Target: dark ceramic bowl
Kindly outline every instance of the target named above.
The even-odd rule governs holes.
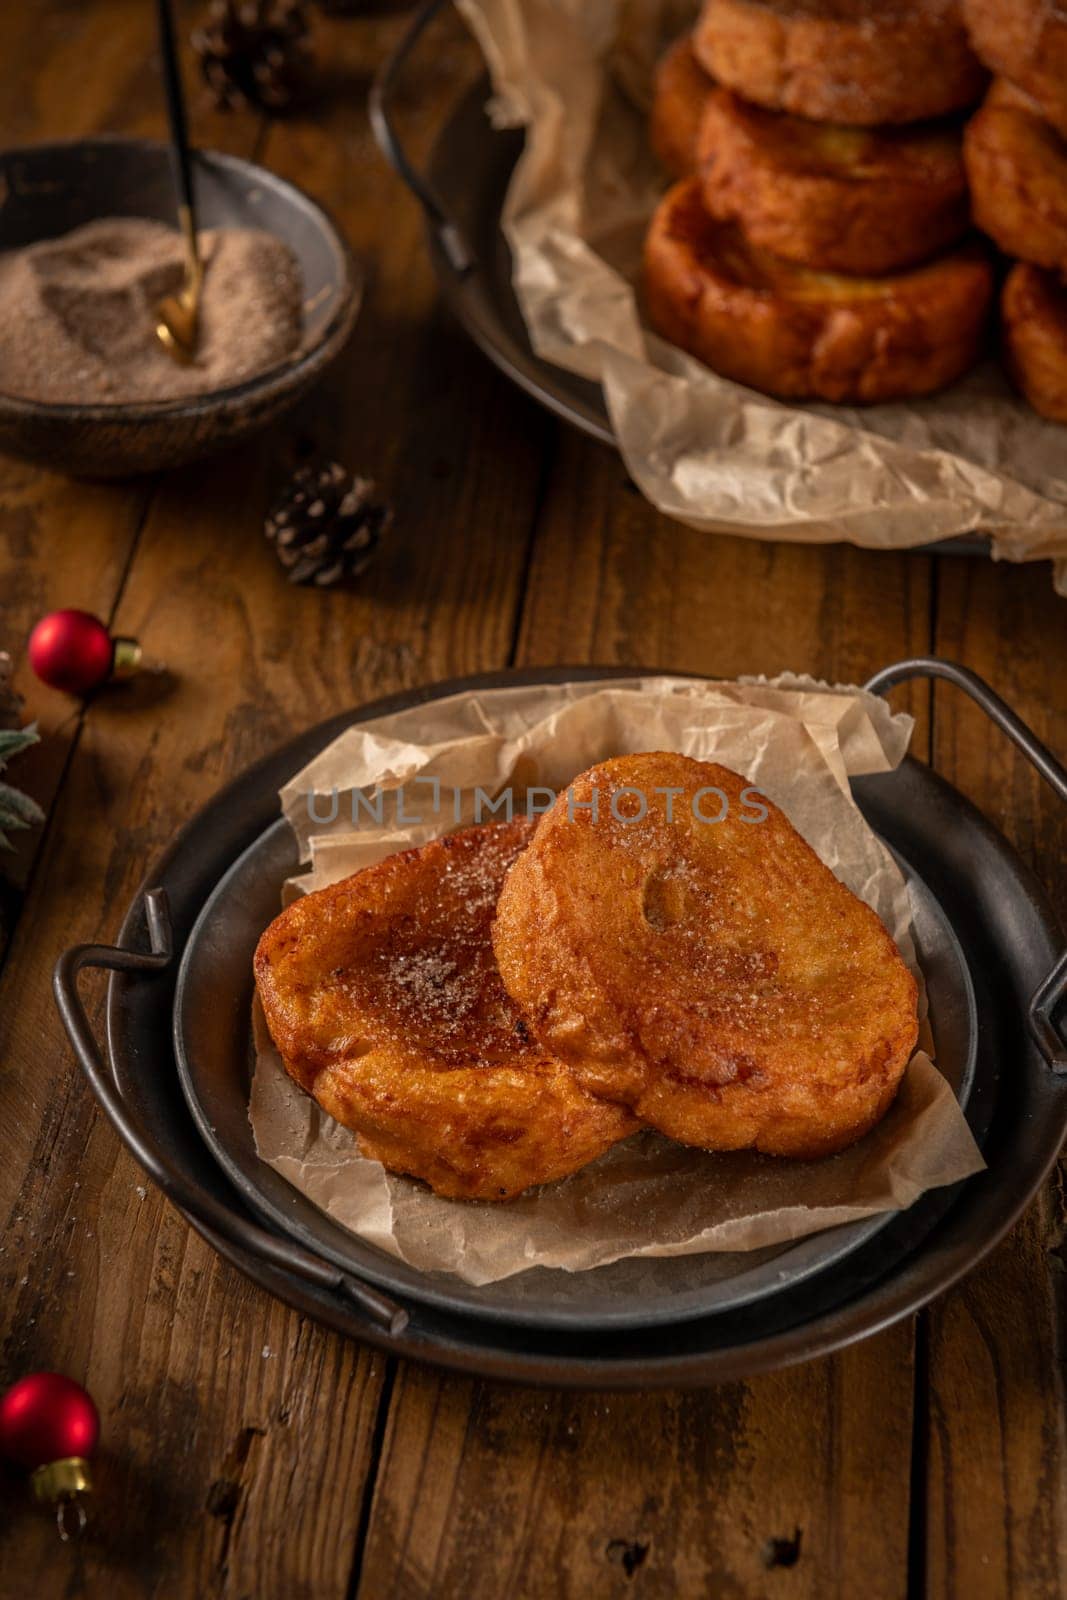
[[[361,286],[357,267],[341,234],[321,207],[295,186],[246,160],[200,151],[195,158],[199,224],[203,227],[251,227],[271,232],[288,245],[300,266],[304,288],[304,335],[299,349],[283,363],[231,387],[174,401],[76,404],[38,403],[3,393],[4,377],[0,372],[0,449],[43,463],[76,476],[119,477],[175,466],[226,449],[259,430],[292,406],[341,354],[357,315]],[[56,237],[98,217],[139,217],[175,225],[175,196],[167,146],[156,142],[98,138],[15,149],[0,154],[0,252]]]

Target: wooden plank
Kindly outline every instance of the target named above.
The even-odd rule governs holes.
[[[502,663],[513,635],[545,434],[540,415],[431,312],[435,295],[416,210],[372,151],[360,101],[370,72],[401,24],[355,20],[333,27],[331,104],[272,133],[269,159],[327,198],[372,268],[368,302],[351,351],[330,388],[266,439],[218,463],[169,475],[154,498],[115,609],[115,627],[135,634],[174,677],[164,698],[151,678],[98,698],[86,712],[0,988],[0,1208],[10,1225],[0,1266],[0,1381],[47,1364],[86,1380],[103,1412],[103,1451],[96,1531],[79,1553],[59,1552],[47,1523],[20,1510],[0,1527],[0,1565],[18,1573],[22,1592],[54,1592],[57,1582],[125,1596],[345,1596],[371,1455],[383,1363],[272,1302],[223,1265],[144,1182],[101,1119],[75,1072],[48,995],[47,972],[63,945],[111,934],[148,861],[192,810],[264,749],[344,705],[446,673]],[[397,503],[397,527],[373,570],[355,591],[324,593],[291,588],[261,534],[266,498],[309,434],[354,467],[375,470]],[[425,134],[435,111],[414,77],[412,114]]]
[[[403,1367],[395,1388],[358,1594],[365,1600],[384,1594],[470,1600],[512,1593],[527,1597],[760,1595],[896,1597],[906,1593],[912,1409],[912,1337],[907,1324],[826,1361],[698,1394],[584,1397],[465,1382]],[[699,534],[661,519],[626,487],[620,464],[608,452],[566,433],[550,479],[533,557],[519,649],[521,664],[598,660],[726,675],[791,668],[842,681],[858,681],[891,659],[928,648],[930,607],[929,561],[835,549],[767,546]]]
[[[81,704],[38,685],[26,663],[23,650],[31,627],[46,612],[67,605],[89,610],[109,622],[153,491],[153,480],[144,478],[123,483],[78,482],[12,458],[0,457],[0,644],[15,661],[15,687],[25,696],[24,719],[37,719],[47,739],[19,760],[16,780],[48,811],[83,722]],[[84,136],[101,130],[131,136],[163,136],[165,129],[152,7],[143,0],[103,0],[73,8],[59,0],[41,0],[38,4],[0,7],[0,62],[9,64],[4,75],[5,132],[8,144]],[[261,126],[258,117],[227,118],[212,111],[202,95],[185,35],[200,5],[182,9],[184,63],[192,107],[193,137],[202,144],[250,156]],[[41,835],[35,831],[17,836],[15,856],[3,862],[4,880],[22,891],[29,880]],[[19,898],[8,894],[5,927],[13,921]]]
[[[890,1335],[841,1358],[758,1380],[691,1394],[574,1396],[439,1379],[429,1371],[404,1367],[397,1383],[374,1504],[360,1596],[393,1593],[415,1598],[520,1594],[574,1600],[589,1596],[854,1595],[861,1576],[875,1595],[904,1595],[911,1374],[906,1337]]]
[[[24,695],[23,720],[37,719],[45,739],[18,759],[9,776],[47,809],[59,785],[82,721],[81,704],[40,685],[30,672],[23,653],[30,629],[41,616],[61,606],[74,605],[110,619],[146,507],[149,491],[145,483],[132,487],[77,483],[9,459],[0,462],[0,646],[8,649],[15,664],[14,685]],[[5,879],[23,888],[28,880],[42,835],[36,830],[15,836],[16,852],[3,865]]]
[[[1067,1594],[1067,1440],[1065,1436],[1063,1252],[1067,1207],[1062,1171],[1011,1235],[974,1275],[930,1310],[927,1565],[929,1596],[975,1600],[1047,1600]],[[1067,752],[1067,642],[1064,601],[1053,593],[1047,565],[1021,569],[988,563],[945,560],[939,564],[937,645],[939,653],[977,669],[1061,757]],[[945,685],[935,695],[934,745],[938,768],[967,793],[1028,859],[1060,908],[1067,903],[1067,812],[1031,767],[964,697]]]
[[[107,132],[144,137],[165,138],[160,63],[156,47],[154,7],[143,0],[94,0],[91,5],[71,5],[63,0],[36,0],[31,4],[3,7],[0,16],[0,59],[3,63],[5,147]],[[187,37],[207,9],[207,0],[188,0],[176,6],[179,40],[194,144],[246,154],[260,120],[253,116],[230,116],[216,112],[202,83]]]
[[[811,671],[861,681],[891,659],[929,644],[929,578],[926,558],[896,558],[840,546],[800,546],[709,536],[654,514],[627,479],[620,460],[608,451],[565,431],[550,488],[552,505],[535,546],[519,649],[521,661],[543,663],[582,661],[641,663],[728,676],[746,672]],[[922,693],[900,703],[920,714],[926,698]]]
[[[366,301],[350,351],[335,378],[306,405],[286,435],[288,447],[340,454],[351,468],[378,479],[394,503],[397,522],[370,579],[346,603],[344,631],[316,638],[333,652],[334,681],[362,696],[506,662],[542,465],[553,428],[538,407],[499,377],[443,310],[427,257],[421,211],[400,182],[388,171],[371,135],[360,95],[385,49],[407,28],[407,17],[372,24],[333,23],[323,54],[330,62],[332,91],[303,117],[274,125],[266,146],[266,162],[330,205],[367,277]],[[394,105],[412,156],[421,161],[439,126],[445,103],[478,59],[466,31],[456,21],[436,28],[433,45],[413,60]],[[317,597],[297,595],[294,616],[312,615]]]

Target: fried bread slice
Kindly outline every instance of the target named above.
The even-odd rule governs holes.
[[[650,141],[655,154],[666,171],[674,177],[686,176],[696,171],[698,166],[698,140],[702,118],[713,84],[697,60],[692,47],[691,36],[687,34],[674,42],[662,57],[656,68],[649,122]]]
[[[962,12],[975,51],[987,65],[1026,92],[1038,103],[1045,118],[1067,137],[1067,11],[1060,0],[961,0]]]
[[[967,125],[964,142],[965,160],[970,183],[974,221],[1008,256],[1067,273],[1067,140],[1045,119],[1035,101],[1002,78],[995,81],[984,104]]]
[[[715,80],[754,103],[817,120],[866,126],[917,121],[942,115],[972,105],[982,93],[985,75],[969,43],[956,0],[706,0],[694,32],[694,47],[701,64]]]
[[[1005,282],[1002,298],[1003,339],[1007,364],[1014,380],[1034,410],[1054,422],[1067,423],[1067,286],[1057,275],[1028,263],[1020,263],[1013,267]]]
[[[754,247],[737,224],[711,219],[705,207],[699,178],[676,183],[659,204],[645,238],[644,297],[649,322],[657,332],[728,378],[781,398],[819,398],[833,402],[867,403],[925,395],[954,381],[973,364],[981,345],[993,289],[993,269],[987,252],[975,241],[909,272],[883,277],[848,276],[811,271]]]
[[[682,1143],[718,1150],[753,1148],[779,1156],[816,1157],[844,1148],[877,1123],[893,1099],[917,1039],[916,984],[877,914],[840,883],[779,810],[728,768],[655,751],[612,759],[578,776],[539,823],[532,842],[508,871],[492,935],[503,980],[545,1049],[569,1063],[586,1088],[629,1105],[640,1119]]]
[[[785,259],[816,269],[862,275],[878,275],[906,268],[931,257],[963,236],[970,222],[959,125],[943,122],[871,129],[814,121],[752,105],[727,90],[715,89],[707,93],[699,137],[699,162],[705,205],[712,218],[740,223],[752,243]]]
[[[533,822],[524,819],[470,828],[397,855],[290,905],[263,933],[254,958],[255,977],[267,1024],[288,1072],[330,1115],[357,1133],[361,1149],[391,1169],[421,1178],[444,1197],[498,1200],[572,1173],[635,1129],[631,1114],[582,1090],[568,1068],[535,1043],[518,1008],[505,991],[493,955],[490,928],[504,874],[532,835]]]

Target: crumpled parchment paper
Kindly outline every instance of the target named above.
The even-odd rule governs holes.
[[[690,23],[697,6],[672,0],[456,0],[487,57],[494,93],[490,109],[495,124],[525,127],[526,143],[507,192],[502,224],[513,256],[513,284],[534,349],[545,360],[600,383],[625,465],[651,503],[677,520],[713,531],[800,542],[847,540],[866,547],[902,548],[976,531],[990,534],[995,556],[1016,561],[1052,556],[1057,590],[1067,594],[1067,430],[1037,416],[1013,392],[999,363],[991,357],[947,392],[923,400],[861,408],[782,404],[719,376],[643,328],[636,290],[643,232],[666,182],[649,149],[645,123],[653,66],[664,45]]]
[[[835,872],[878,911],[915,969],[908,888],[891,855],[868,828],[850,795],[848,776],[894,769],[905,754],[912,722],[875,695],[791,678],[723,683],[649,678],[469,692],[350,728],[284,787],[281,801],[311,870],[288,887],[291,894],[326,885],[403,847],[475,819],[476,788],[495,798],[508,785],[521,797],[532,786],[560,787],[595,761],[623,752],[670,748],[741,771],[780,806]],[[853,1148],[827,1160],[798,1164],[748,1153],[714,1154],[685,1149],[649,1132],[638,1134],[572,1177],[503,1205],[448,1201],[360,1156],[352,1137],[288,1079],[258,1014],[250,1119],[259,1155],[338,1223],[420,1269],[449,1271],[473,1284],[492,1282],[537,1265],[580,1271],[626,1257],[755,1250],[911,1203],[926,1189],[958,1181],[984,1165],[950,1085],[930,1059],[926,1029],[896,1102],[880,1126]],[[383,793],[381,824],[369,817],[378,790]],[[432,817],[434,779],[440,780],[440,815]]]

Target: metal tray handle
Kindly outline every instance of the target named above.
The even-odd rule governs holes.
[[[409,160],[392,120],[390,103],[395,84],[425,29],[448,0],[424,0],[396,49],[387,59],[377,74],[371,87],[368,104],[371,126],[380,149],[396,172],[419,201],[438,238],[446,258],[456,275],[462,277],[473,269],[476,259],[459,226],[446,212],[431,188]]]
[[[896,685],[916,678],[945,680],[959,688],[973,700],[1029,760],[1062,801],[1067,804],[1067,769],[999,695],[976,673],[955,663],[932,657],[915,657],[889,666],[874,675],[864,687],[870,692],[884,694]],[[1027,1021],[1032,1036],[1046,1062],[1058,1074],[1067,1074],[1067,1044],[1053,1021],[1054,1014],[1067,992],[1067,954],[1066,950],[1033,995],[1028,1006]]]
[[[58,1011],[80,1065],[95,1096],[116,1132],[157,1186],[186,1214],[238,1249],[251,1253],[324,1289],[340,1293],[391,1334],[399,1335],[408,1324],[408,1313],[401,1305],[309,1252],[245,1218],[192,1185],[153,1147],[128,1109],[105,1066],[77,988],[78,973],[86,969],[99,968],[133,974],[160,973],[172,960],[172,939],[166,892],[158,888],[146,891],[144,901],[150,944],[150,954],[105,945],[80,945],[63,952],[56,963],[53,984]]]

